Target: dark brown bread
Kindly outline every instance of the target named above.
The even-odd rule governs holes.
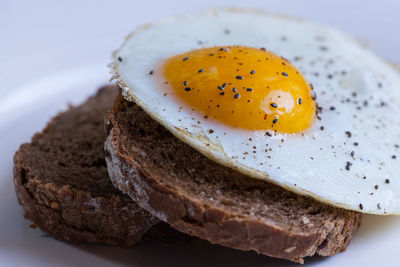
[[[176,138],[164,128],[153,120],[134,103],[125,101],[120,95],[106,123],[106,128],[109,134],[106,143],[106,158],[111,179],[121,191],[130,195],[140,206],[178,230],[190,235],[196,236],[214,243],[242,250],[253,250],[259,253],[302,263],[304,257],[317,254],[324,256],[333,255],[345,249],[358,226],[360,221],[360,214],[328,206],[306,197],[295,194],[269,183],[249,178],[231,169],[220,165],[210,160]]]
[[[19,203],[23,206],[26,216],[44,231],[59,239],[79,243],[103,243],[122,246],[130,246],[138,242],[148,229],[157,224],[159,220],[138,206],[127,196],[123,194],[112,185],[109,178],[104,157],[104,118],[107,109],[110,109],[119,90],[116,86],[108,86],[100,89],[98,93],[79,106],[73,107],[55,117],[42,132],[34,135],[31,143],[22,145],[14,156],[14,182]],[[162,226],[153,228],[150,232],[152,236],[157,235],[157,229],[167,229]]]

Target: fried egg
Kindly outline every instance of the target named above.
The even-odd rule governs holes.
[[[119,50],[114,53],[114,61],[111,65],[113,76],[119,83],[127,100],[135,102],[155,120],[165,127],[178,138],[214,161],[244,173],[251,179],[255,178],[271,182],[291,191],[312,197],[320,201],[337,207],[373,214],[400,214],[399,148],[400,142],[400,74],[398,70],[375,55],[352,38],[334,29],[307,21],[255,11],[221,9],[194,15],[170,18],[141,28],[129,35]]]

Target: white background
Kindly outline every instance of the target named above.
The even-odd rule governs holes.
[[[120,249],[103,246],[81,246],[65,244],[43,236],[40,231],[30,229],[27,221],[22,218],[22,210],[17,203],[12,184],[12,155],[21,143],[27,141],[33,133],[40,130],[54,113],[65,108],[68,102],[77,103],[95,90],[98,85],[106,83],[109,76],[106,66],[110,59],[111,52],[119,46],[124,36],[137,26],[170,15],[198,12],[209,8],[225,6],[261,8],[268,11],[293,15],[336,27],[356,37],[369,45],[378,54],[390,61],[400,63],[400,1],[391,0],[326,0],[224,1],[220,0],[184,1],[171,0],[167,1],[16,1],[0,0],[0,266],[37,266],[72,265],[91,266],[114,265],[157,266],[220,265],[228,262],[230,266],[281,266],[292,265],[284,261],[274,260],[270,258],[209,245],[205,243],[187,244],[179,242],[171,244],[157,242],[143,245],[133,249]],[[314,258],[308,261],[310,265],[327,266],[400,266],[396,256],[400,243],[400,219],[366,216],[362,227],[347,252],[325,260]]]

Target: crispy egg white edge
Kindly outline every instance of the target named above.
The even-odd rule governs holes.
[[[163,120],[161,116],[154,112],[142,101],[132,93],[132,91],[119,74],[118,61],[118,49],[113,54],[113,61],[108,66],[112,75],[110,81],[115,80],[122,90],[123,95],[128,101],[132,101],[139,105],[153,119],[165,127],[176,137],[188,144],[207,157],[214,161],[236,170],[248,176],[270,182],[288,190],[302,195],[309,196],[323,203],[336,207],[352,210],[359,212],[380,215],[400,215],[400,213],[393,211],[384,212],[377,210],[360,210],[348,204],[334,201],[327,199],[305,189],[298,187],[291,187],[284,183],[270,179],[269,175],[256,169],[244,165],[237,162],[226,161],[222,162],[218,159],[228,157],[219,143],[214,143],[208,138],[206,134],[193,134],[185,130],[176,128]],[[304,19],[291,17],[291,16],[280,14],[272,14],[263,10],[255,9],[223,8],[218,10],[213,9],[205,12],[206,15],[218,15],[219,11],[225,12],[253,14],[260,14],[281,19],[295,21],[305,21]],[[154,23],[144,25],[138,28],[127,36],[120,49],[123,47],[127,40],[136,34],[140,32],[156,25],[182,18],[182,16],[172,16],[160,20]],[[369,48],[363,43],[344,33],[340,32],[349,42],[356,43],[365,50]],[[385,62],[389,66],[400,74],[400,66]],[[337,31],[337,30],[327,26],[323,26],[327,29]]]

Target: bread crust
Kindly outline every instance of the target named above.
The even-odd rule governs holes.
[[[68,185],[58,186],[54,184],[41,181],[40,177],[27,181],[26,176],[27,171],[19,160],[19,152],[15,156],[14,179],[15,189],[19,203],[23,208],[25,213],[25,217],[29,219],[43,231],[60,240],[76,243],[100,243],[118,246],[129,247],[134,245],[139,242],[141,238],[149,228],[158,223],[158,220],[140,208],[130,199],[124,198],[116,195],[111,197],[93,197],[90,192],[78,190]]]
[[[61,120],[60,126],[67,122],[65,115],[77,109],[73,107],[68,111],[61,113],[52,120],[43,132],[34,136],[31,143],[22,145],[14,156],[14,181],[17,197],[25,212],[25,216],[41,229],[57,239],[77,243],[101,243],[126,247],[137,244],[148,229],[160,222],[157,218],[142,209],[127,196],[115,191],[112,185],[103,186],[107,192],[94,194],[89,190],[79,189],[68,183],[68,178],[64,183],[47,181],[50,179],[45,179],[43,173],[46,166],[34,163],[29,159],[33,157],[44,156],[43,151],[33,153],[33,146],[42,146],[43,137],[48,137],[52,140],[65,137],[60,130],[50,130],[50,127]],[[84,126],[91,117],[86,118],[84,112],[95,104],[102,106],[104,101],[108,101],[110,107],[119,89],[115,86],[108,86],[99,90],[97,94],[79,107],[83,107],[83,112],[79,111],[79,119],[83,120]],[[102,132],[94,136],[94,140],[101,139],[100,144],[104,141],[103,126],[99,123],[98,130]],[[80,178],[90,189],[92,181],[81,172]],[[105,166],[94,167],[95,169],[105,168],[98,172],[106,175],[98,179],[109,180]],[[73,126],[79,127],[77,120],[68,121]],[[99,113],[96,117],[101,123],[103,120],[103,114]],[[81,130],[81,134],[92,134],[86,130]],[[66,149],[71,149],[67,142]]]
[[[302,263],[304,257],[316,254],[328,257],[346,249],[352,236],[360,224],[360,214],[355,212],[336,209],[340,215],[331,222],[326,221],[323,226],[314,228],[309,231],[289,231],[278,226],[271,222],[267,223],[255,217],[227,212],[219,207],[209,205],[192,196],[182,193],[179,189],[166,185],[163,181],[163,177],[158,176],[150,170],[145,168],[143,162],[145,158],[133,158],[126,154],[121,145],[121,140],[126,139],[121,130],[120,120],[117,118],[120,106],[119,101],[123,101],[121,96],[117,101],[112,112],[107,118],[106,127],[108,135],[105,145],[107,163],[111,180],[115,186],[128,195],[140,206],[178,230],[214,243],[241,250],[253,250],[258,253]]]

